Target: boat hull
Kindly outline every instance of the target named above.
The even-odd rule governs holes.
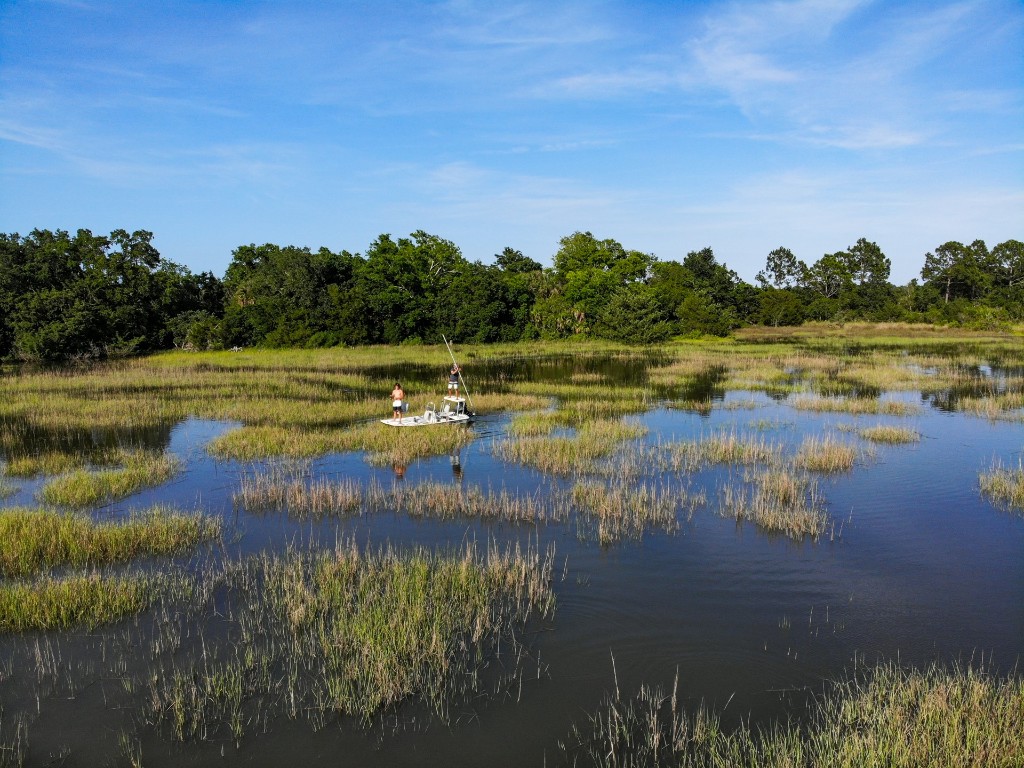
[[[439,414],[435,414],[433,420],[429,416],[421,415],[404,417],[397,419],[393,418],[380,420],[383,424],[394,427],[415,427],[434,426],[465,423],[469,422],[472,418],[467,414],[453,414],[446,416]]]

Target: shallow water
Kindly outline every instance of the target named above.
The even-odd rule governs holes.
[[[932,661],[982,662],[1004,673],[1024,663],[1024,515],[993,507],[978,492],[978,473],[997,461],[1016,466],[1024,446],[1021,424],[988,421],[928,406],[917,416],[902,418],[805,413],[761,393],[720,392],[714,371],[685,395],[716,403],[710,414],[658,407],[633,418],[649,428],[646,444],[696,438],[721,430],[759,436],[792,450],[808,435],[832,434],[863,449],[852,472],[818,478],[835,534],[800,542],[716,515],[720,486],[743,469],[709,467],[686,478],[709,499],[674,535],[656,531],[606,547],[579,539],[573,522],[535,527],[473,521],[429,521],[388,514],[310,521],[290,520],[285,513],[250,513],[231,504],[242,477],[259,466],[211,459],[203,446],[235,425],[190,419],[152,438],[182,459],[184,471],[173,481],[102,509],[98,515],[114,517],[160,502],[223,516],[231,526],[226,556],[281,548],[296,541],[326,547],[351,534],[361,543],[419,543],[438,548],[467,540],[528,541],[557,547],[556,612],[552,621],[528,627],[527,647],[539,661],[518,690],[499,698],[458,703],[446,725],[411,703],[363,728],[346,720],[315,731],[307,721],[280,719],[236,745],[230,738],[181,746],[145,728],[138,733],[145,765],[299,765],[556,765],[564,758],[558,746],[616,684],[627,696],[644,683],[670,687],[676,677],[686,706],[709,705],[730,725],[747,718],[759,723],[800,714],[809,697],[860,663],[893,660],[920,668]],[[18,682],[28,670],[13,668],[0,674],[5,715],[30,708],[30,763],[44,763],[62,755],[66,766],[123,763],[116,736],[139,722],[131,707],[122,708],[101,679],[81,687],[70,696],[56,692],[37,703]],[[373,467],[356,454],[326,456],[308,463],[309,477],[413,484],[428,480],[528,492],[569,483],[495,457],[494,442],[506,439],[509,415],[482,415],[472,426],[476,439],[458,454],[419,461],[405,468]],[[870,445],[847,430],[882,423],[910,426],[923,436],[911,445]],[[55,635],[66,656],[93,665],[97,633]],[[508,377],[564,375],[564,361],[507,371]],[[40,481],[14,481],[21,489],[2,504],[31,504]],[[642,383],[642,368],[625,364],[616,374],[623,383]],[[25,637],[1,641],[5,659],[35,640]],[[920,404],[919,392],[897,395]]]

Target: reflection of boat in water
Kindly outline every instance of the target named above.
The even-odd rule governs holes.
[[[404,416],[398,419],[393,418],[380,420],[384,424],[397,427],[414,427],[447,424],[467,423],[472,419],[472,414],[466,409],[466,398],[450,395],[443,398],[441,408],[437,409],[432,402],[428,404],[423,414],[415,416]]]

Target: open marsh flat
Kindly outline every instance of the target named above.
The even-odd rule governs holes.
[[[1024,446],[1024,346],[1018,338],[787,336],[636,349],[604,344],[456,347],[479,417],[470,425],[387,431],[388,391],[400,378],[416,411],[444,395],[447,353],[443,346],[311,351],[170,354],[71,372],[6,371],[0,381],[0,517],[25,551],[42,551],[46,543],[21,520],[42,520],[55,531],[101,530],[112,539],[142,542],[104,555],[45,554],[2,575],[2,585],[33,593],[82,579],[118,590],[132,578],[149,586],[139,608],[61,630],[0,633],[0,765],[382,765],[519,766],[624,764],[601,758],[606,714],[646,729],[624,702],[673,702],[680,719],[710,716],[725,735],[788,720],[814,723],[818,704],[870,696],[873,673],[886,691],[915,670],[953,691],[976,685],[971,667],[995,682],[1010,678],[1007,724],[993,724],[992,744],[1007,758],[1007,731],[1024,718],[1024,516],[1018,478]],[[135,466],[142,455],[174,470],[144,472],[128,489],[60,502],[60,483],[89,483]],[[171,546],[145,524],[158,506],[164,519],[193,521],[205,533]],[[5,614],[0,627],[35,626]]]

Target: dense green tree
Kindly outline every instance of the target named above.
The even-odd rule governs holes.
[[[698,335],[704,334],[724,337],[741,324],[739,319],[732,307],[726,307],[719,304],[707,293],[702,291],[695,291],[687,296],[677,309],[680,331],[685,334]]]
[[[755,319],[759,324],[774,326],[788,326],[801,324],[805,318],[805,306],[798,293],[793,290],[772,288],[768,287],[762,290],[759,295],[758,308]]]
[[[973,299],[979,297],[991,284],[992,275],[989,269],[989,253],[983,241],[977,240],[968,247],[959,242],[950,240],[926,255],[921,274],[926,283],[935,286],[942,295],[945,304],[957,298]]]
[[[589,232],[577,232],[560,240],[560,248],[553,258],[555,280],[559,283],[558,302],[542,300],[533,313],[556,312],[556,317],[541,319],[539,324],[549,329],[561,328],[563,332],[585,333],[590,330],[614,293],[620,288],[646,280],[655,257],[636,251],[626,250],[619,242],[610,239],[598,240]]]
[[[675,325],[671,320],[671,316],[664,310],[654,289],[647,284],[633,283],[615,290],[595,324],[595,332],[601,337],[633,344],[651,344],[666,340],[674,333]]]
[[[764,288],[773,287],[777,289],[792,288],[798,284],[806,267],[802,262],[798,261],[791,250],[784,247],[773,249],[767,256],[765,269],[758,273],[756,277],[759,284]]]

